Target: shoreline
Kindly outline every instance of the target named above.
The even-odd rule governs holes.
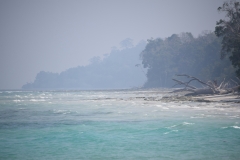
[[[186,101],[203,102],[216,102],[223,103],[221,102],[228,103],[240,103],[240,96],[239,94],[235,94],[229,93],[231,94],[215,95],[204,95],[188,96],[184,95],[187,93],[185,91],[185,93],[174,95],[169,96],[165,96],[158,100],[167,102],[176,101]]]

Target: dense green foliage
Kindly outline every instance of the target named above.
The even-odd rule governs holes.
[[[231,1],[229,2],[225,2],[222,6],[217,9],[222,12],[226,12],[226,15],[227,19],[218,21],[215,29],[215,33],[218,37],[222,37],[222,42],[221,55],[223,59],[226,55],[230,55],[229,57],[233,65],[237,69],[236,73],[240,78],[240,3],[235,1]]]
[[[146,44],[144,41],[135,46],[129,45],[129,39],[124,41],[125,48],[121,50],[113,49],[111,53],[107,55],[102,59],[99,57],[95,57],[90,60],[90,64],[86,66],[80,66],[73,68],[67,70],[60,73],[61,74],[42,71],[38,73],[34,82],[23,85],[22,89],[118,89],[138,87],[142,86],[146,80],[145,74],[142,71],[140,67],[136,67],[136,64],[142,63],[139,57],[139,53],[143,50]]]
[[[148,40],[148,43],[145,48],[141,54],[142,59],[142,63],[144,67],[148,69],[147,74],[147,82],[145,83],[145,87],[171,87],[174,83],[171,79],[177,74],[187,74],[198,77],[205,81],[210,80],[215,80],[220,81],[225,78],[229,78],[234,77],[234,69],[228,59],[221,60],[219,53],[221,49],[221,39],[217,38],[213,33],[206,33],[202,35],[197,38],[194,38],[191,33],[183,33],[179,35],[174,34],[170,37],[163,40],[162,38]]]

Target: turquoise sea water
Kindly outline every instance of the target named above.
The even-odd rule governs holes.
[[[0,158],[5,160],[10,159],[28,160],[37,159],[59,160],[64,159],[97,159],[101,160],[124,159],[137,159],[166,160],[171,159],[186,160],[190,159],[213,160],[240,160],[240,105],[236,103],[215,103],[181,102],[165,102],[148,100],[148,97],[161,97],[169,94],[163,91],[132,91],[122,90],[120,91],[21,91],[0,91]]]

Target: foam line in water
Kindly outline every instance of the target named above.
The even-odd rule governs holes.
[[[183,122],[183,125],[194,125],[194,123]]]
[[[174,126],[167,127],[165,128],[169,128],[168,129],[176,127],[178,125],[172,125]]]
[[[18,100],[12,100],[15,102],[22,102],[24,100],[20,100],[16,99]]]
[[[178,132],[178,130],[171,130],[173,131],[166,132],[163,134],[168,134],[172,132]]]
[[[46,101],[44,99],[30,99],[29,101],[35,102]]]
[[[229,128],[240,129],[240,127],[238,126],[232,126],[228,127],[221,127],[221,129],[225,129]]]
[[[240,127],[238,126],[231,126],[231,127],[236,129],[240,129]]]

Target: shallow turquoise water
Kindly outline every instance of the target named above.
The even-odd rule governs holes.
[[[0,159],[178,159],[182,160],[191,159],[231,159],[236,160],[240,158],[240,109],[238,104],[204,103],[189,102],[169,103],[165,103],[158,101],[146,101],[143,97],[160,97],[168,94],[164,92],[148,91],[52,91],[45,92],[1,91],[0,96]]]

